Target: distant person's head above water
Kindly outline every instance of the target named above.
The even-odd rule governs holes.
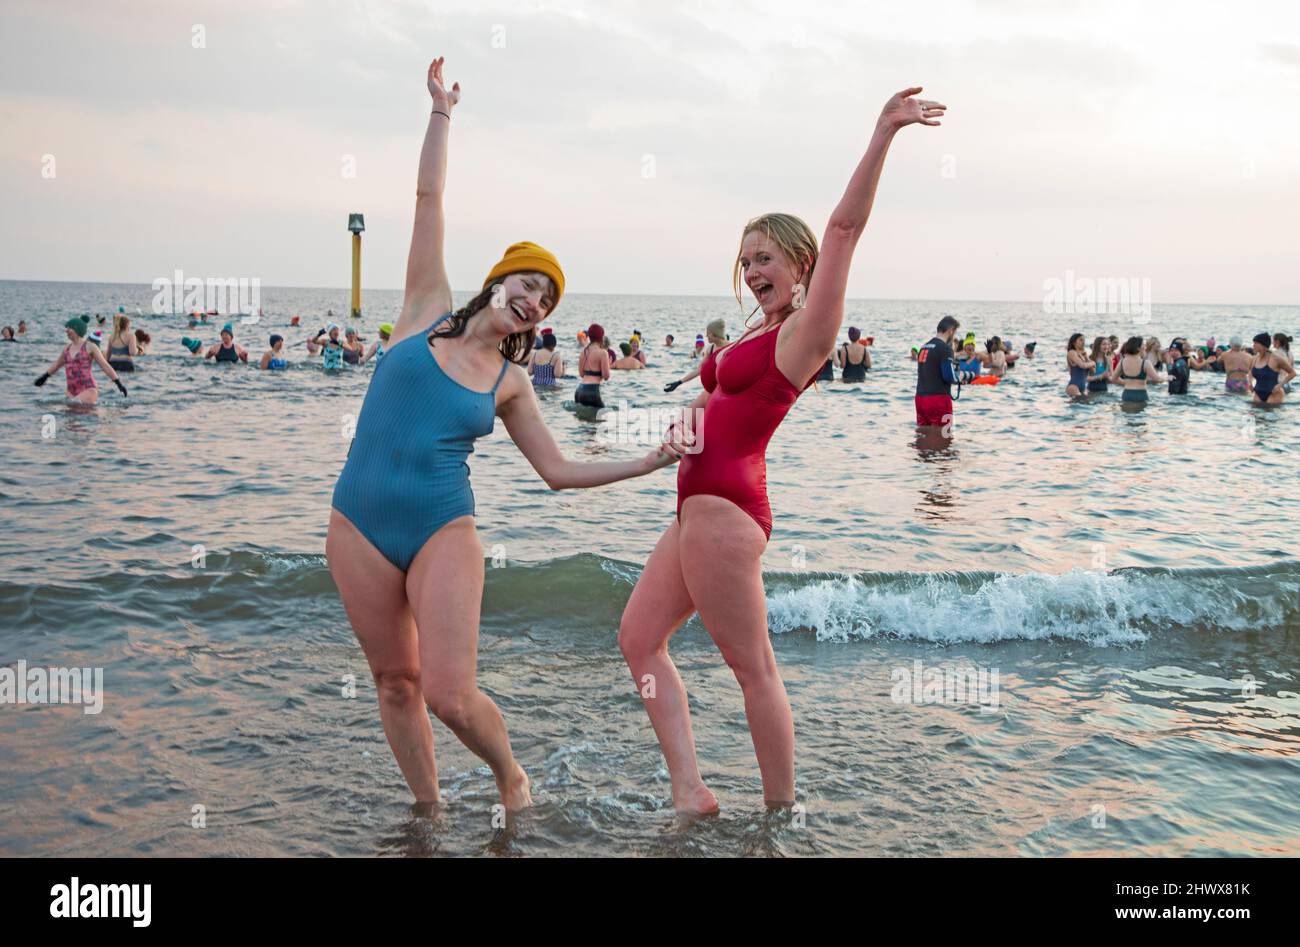
[[[768,213],[747,222],[742,232],[740,247],[733,268],[733,287],[737,301],[743,306],[742,284],[748,288],[764,315],[784,317],[804,305],[819,253],[816,237],[806,223],[796,216],[782,213]]]

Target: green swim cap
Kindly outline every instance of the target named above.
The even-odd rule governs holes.
[[[230,333],[233,337],[233,327],[231,323],[227,322],[223,326],[221,330],[222,333]]]
[[[65,322],[65,328],[73,330],[83,337],[87,335],[88,323],[83,321],[81,317],[73,317]]]
[[[182,337],[181,344],[187,348],[192,353],[197,351],[202,345],[200,340],[187,337]]]
[[[378,326],[378,330],[383,333],[391,336],[393,329],[393,325],[390,323],[383,323]]]

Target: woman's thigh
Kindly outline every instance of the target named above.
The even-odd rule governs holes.
[[[418,682],[420,670],[418,643],[415,623],[407,600],[404,574],[392,564],[337,510],[332,510],[326,544],[328,565],[343,602],[345,610],[375,676],[381,683],[384,675],[403,676]]]

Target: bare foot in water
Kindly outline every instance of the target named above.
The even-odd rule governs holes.
[[[508,811],[517,811],[531,807],[530,781],[522,767],[514,763],[514,773],[510,779],[504,782],[498,780],[498,787],[502,803]]]
[[[719,811],[719,807],[716,797],[708,788],[701,784],[693,789],[687,790],[679,794],[675,792],[673,796],[674,808],[679,816],[687,819],[712,815],[716,815]]]

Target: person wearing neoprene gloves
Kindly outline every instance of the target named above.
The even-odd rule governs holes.
[[[98,389],[92,374],[92,364],[96,362],[124,396],[128,393],[117,373],[97,346],[87,344],[88,324],[75,316],[64,324],[69,343],[47,370],[35,380],[34,384],[40,388],[62,366],[65,370],[68,398],[84,404],[95,404],[98,398]]]
[[[975,378],[975,373],[958,368],[955,363],[951,342],[960,324],[953,316],[944,316],[938,324],[935,337],[920,348],[917,356],[918,376],[915,398],[916,424],[922,427],[949,425],[953,418],[952,385],[967,384]]]
[[[700,375],[704,359],[716,349],[727,344],[725,321],[721,319],[715,319],[708,324],[706,331],[708,346],[700,352],[700,362],[689,372],[681,378],[664,386],[664,392],[672,392],[682,384],[695,378]]]

